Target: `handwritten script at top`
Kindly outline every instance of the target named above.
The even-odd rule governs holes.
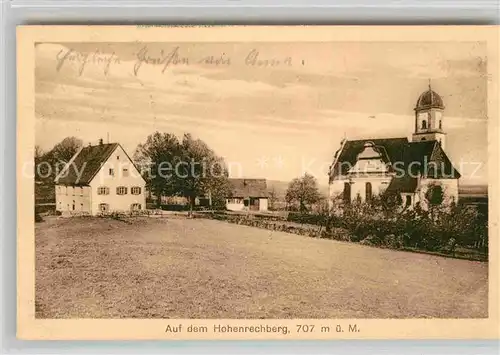
[[[245,66],[257,68],[284,67],[290,67],[295,64],[294,60],[289,56],[275,57],[277,56],[267,57],[260,53],[259,49],[253,49],[241,56],[231,58],[229,55],[223,52],[205,55],[198,57],[184,55],[180,47],[175,47],[168,51],[162,50],[158,53],[154,54],[150,52],[148,47],[144,45],[135,55],[135,59],[133,65],[133,74],[137,76],[144,65],[160,66],[162,74],[170,67],[179,66],[188,66],[192,64],[217,67],[230,66],[234,64],[241,64]],[[60,50],[56,56],[56,70],[60,71],[63,66],[70,62],[77,67],[78,74],[82,75],[89,64],[95,66],[101,69],[104,75],[108,75],[111,69],[114,64],[121,64],[120,60],[114,52],[110,54],[99,51],[88,53],[79,52],[74,49]],[[303,59],[300,64],[304,65]]]
[[[83,53],[76,51],[73,48],[68,50],[60,50],[56,56],[56,70],[59,72],[66,63],[73,63],[77,65],[77,70],[80,77],[85,70],[88,64],[94,65],[101,68],[103,71],[103,75],[108,75],[111,65],[116,64],[120,64],[120,59],[116,56],[114,52],[110,54],[101,52],[97,50],[91,53]]]
[[[217,66],[230,66],[234,61],[225,53],[214,55],[203,56],[202,58],[190,58],[181,54],[181,50],[180,47],[176,47],[168,52],[161,50],[158,56],[150,55],[147,45],[136,54],[137,60],[134,66],[134,74],[138,75],[139,71],[143,64],[160,65],[162,68],[161,72],[164,73],[168,67],[182,65],[188,65],[193,63],[197,64]],[[272,58],[263,58],[258,50],[252,49],[243,59],[243,63],[248,66],[257,67],[267,67],[288,66],[292,66],[292,57]]]

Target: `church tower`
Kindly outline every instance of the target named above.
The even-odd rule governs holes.
[[[441,97],[437,93],[433,91],[429,80],[429,89],[421,94],[415,106],[415,130],[412,136],[412,140],[413,142],[429,140],[434,140],[440,142],[444,150],[445,147],[445,134],[443,130],[443,117],[444,105]]]

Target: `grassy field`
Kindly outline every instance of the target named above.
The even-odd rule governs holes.
[[[305,237],[205,219],[187,219],[180,217],[133,219],[133,224],[111,219],[87,218],[64,219],[52,217],[36,225],[36,317],[41,318],[402,318],[427,317],[458,318],[487,317],[487,263],[444,258],[436,256],[373,248],[354,244]]]

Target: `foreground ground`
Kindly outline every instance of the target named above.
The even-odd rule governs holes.
[[[265,230],[206,219],[146,218],[131,219],[132,223],[109,219],[89,218],[62,219],[50,218],[36,225],[36,316],[42,318],[340,318],[487,317],[487,263],[450,259],[435,256],[380,249]]]

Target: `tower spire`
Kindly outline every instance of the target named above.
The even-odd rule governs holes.
[[[429,77],[428,82],[428,87],[430,94],[431,103],[434,102],[433,93],[431,86],[431,80]]]

